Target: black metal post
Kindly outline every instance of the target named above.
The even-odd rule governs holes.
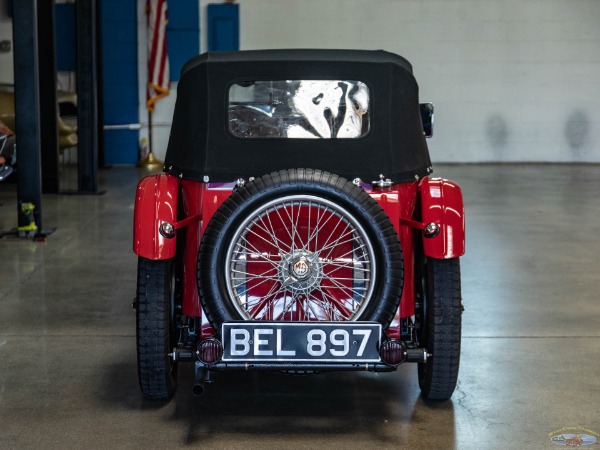
[[[39,71],[44,75],[39,78],[40,96],[44,101],[40,102],[41,130],[41,151],[42,191],[48,193],[59,193],[58,140],[58,132],[57,128],[58,112],[56,84],[55,36],[54,32],[55,24],[54,0],[37,0],[37,7],[38,16],[44,20],[39,20],[37,25],[38,29]]]
[[[152,115],[152,111],[148,110],[148,154],[151,154],[153,151],[153,136]]]
[[[29,215],[24,213],[21,207],[22,203],[32,203],[36,206],[33,214],[38,230],[42,229],[41,167],[40,151],[41,147],[40,114],[38,40],[37,25],[38,18],[36,4],[36,0],[21,0],[13,2],[13,28],[15,93],[16,135],[18,152],[19,170],[17,187],[18,227],[30,225]]]
[[[97,83],[97,117],[98,137],[97,141],[98,155],[98,160],[100,167],[107,167],[106,164],[104,146],[104,132],[103,128],[104,124],[103,75],[102,30],[102,2],[98,0],[96,7],[96,22],[97,26],[96,33],[97,50],[96,55],[97,67],[96,65]]]
[[[77,80],[78,114],[78,190],[82,193],[98,193],[98,92],[97,87],[98,83],[97,70],[97,10],[96,0],[77,0],[76,8],[77,12]]]

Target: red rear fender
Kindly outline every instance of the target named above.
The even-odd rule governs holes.
[[[173,258],[176,252],[176,237],[168,238],[162,235],[159,230],[160,226],[165,222],[175,224],[177,220],[177,210],[179,190],[179,180],[174,176],[167,174],[146,176],[138,183],[134,214],[134,238],[133,250],[139,256],[150,259],[161,260]]]
[[[448,259],[462,256],[465,251],[465,224],[464,207],[461,190],[457,184],[448,180],[437,178],[432,179],[425,177],[419,185],[422,211],[422,220],[424,224],[434,223],[440,226],[439,233],[433,237],[423,237],[424,251],[427,256],[440,259]]]

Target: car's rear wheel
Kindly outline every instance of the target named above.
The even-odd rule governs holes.
[[[140,257],[138,260],[136,332],[139,385],[145,398],[155,400],[167,400],[173,395],[177,381],[177,364],[169,355],[177,344],[178,332],[176,324],[176,316],[178,309],[177,283],[174,260],[151,260]]]
[[[431,355],[425,363],[420,363],[418,368],[419,382],[423,397],[430,400],[447,400],[452,396],[457,383],[460,359],[462,306],[461,293],[460,262],[458,258],[444,260],[429,258],[422,267],[421,282],[421,289],[416,310],[417,322],[419,329],[419,344],[426,348]]]
[[[238,320],[306,321],[343,321],[366,320],[389,324],[398,306],[403,280],[403,260],[397,234],[386,213],[363,189],[336,175],[316,170],[298,169],[277,172],[258,178],[238,189],[221,206],[210,221],[201,243],[198,262],[198,276],[200,295],[203,307],[212,324],[218,329],[223,322]]]

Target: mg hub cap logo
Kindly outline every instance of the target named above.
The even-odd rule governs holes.
[[[309,271],[309,266],[303,257],[302,259],[298,260],[293,266],[292,271],[295,276],[299,279],[302,279],[306,277]]]

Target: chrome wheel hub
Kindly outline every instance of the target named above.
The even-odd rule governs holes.
[[[278,268],[278,274],[280,283],[293,293],[307,293],[320,284],[323,277],[322,263],[319,260],[318,254],[304,250],[300,250],[287,254],[280,254],[281,258]]]

